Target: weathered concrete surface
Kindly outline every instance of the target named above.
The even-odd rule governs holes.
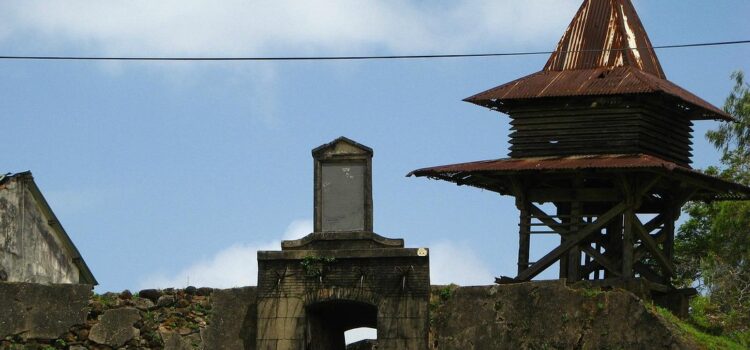
[[[0,282],[0,339],[12,335],[18,335],[24,339],[34,339],[41,338],[54,339],[67,332],[73,326],[85,323],[88,310],[87,306],[92,292],[92,285],[46,285],[8,282]]]
[[[105,311],[99,318],[99,323],[95,324],[90,330],[88,338],[95,343],[117,347],[123,345],[130,340],[139,335],[139,330],[132,326],[142,318],[138,310],[130,307],[114,309]]]
[[[222,290],[215,290],[212,295],[212,314],[209,325],[201,333],[205,349],[228,350],[255,350],[257,316],[256,297],[256,287],[245,287]]]
[[[452,288],[444,287],[433,287],[430,349],[448,350],[453,349],[683,349],[699,349],[698,345],[680,337],[670,324],[650,311],[647,305],[627,291],[604,292],[585,289],[570,289],[562,282],[536,282],[512,285]]]
[[[87,267],[82,272],[80,268],[85,266],[82,259],[36,186],[30,173],[21,173],[9,177],[5,176],[0,184],[0,281],[46,283],[96,283]]]

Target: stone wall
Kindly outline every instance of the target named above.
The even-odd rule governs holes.
[[[431,330],[430,349],[450,350],[467,349],[701,349],[694,342],[683,337],[675,327],[654,312],[652,307],[625,290],[604,291],[586,288],[575,289],[567,287],[563,281],[525,283],[513,285],[471,287],[433,286],[431,305]]]
[[[144,290],[134,294],[126,291],[116,294],[92,295],[90,285],[48,285],[17,283],[0,283],[0,349],[78,350],[89,349],[256,349],[256,288],[250,287],[220,290],[190,287],[183,290]],[[570,288],[561,282],[539,282],[514,285],[473,287],[433,286],[430,304],[430,350],[477,349],[700,349],[630,292]],[[374,342],[359,342],[357,349],[373,349]]]
[[[220,290],[190,287],[183,290],[144,290],[134,294],[128,291],[93,296],[90,285],[50,285],[0,282],[0,349],[36,349],[43,350],[66,349],[74,350],[93,349],[163,349],[185,350],[190,349],[253,349],[255,341],[255,287]]]

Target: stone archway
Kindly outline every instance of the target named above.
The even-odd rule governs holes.
[[[305,310],[307,322],[306,333],[306,350],[345,350],[346,346],[344,334],[348,330],[362,327],[377,328],[378,309],[374,304],[350,300],[328,300],[308,305]]]

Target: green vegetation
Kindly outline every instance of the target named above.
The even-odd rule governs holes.
[[[152,329],[148,329],[142,336],[148,343],[154,346],[163,346],[164,342],[160,335],[156,331]]]
[[[585,288],[581,289],[583,295],[588,298],[594,298],[604,293],[601,289],[597,288],[594,289],[590,288]]]
[[[747,349],[747,347],[731,340],[726,337],[708,334],[703,332],[690,323],[681,320],[675,316],[668,310],[657,306],[653,306],[653,311],[660,315],[668,321],[675,325],[682,334],[692,339],[702,346],[708,349],[725,350],[738,350]]]
[[[329,264],[335,263],[336,259],[332,257],[327,257],[305,256],[300,263],[302,266],[306,276],[310,277],[314,277],[321,278],[327,271]]]
[[[430,312],[429,321],[430,325],[434,325],[438,323],[443,321],[446,316],[441,314],[439,310],[440,310],[445,303],[452,298],[455,291],[459,286],[455,284],[450,284],[439,289],[433,290],[430,296],[430,305],[429,303]],[[498,311],[502,306],[499,302],[495,304],[495,310]]]
[[[452,296],[454,291],[459,287],[453,283],[442,288],[438,291],[438,295],[441,301],[445,301],[449,300]]]
[[[92,299],[97,302],[101,303],[103,307],[108,308],[110,308],[116,306],[117,302],[117,296],[113,294],[109,293],[104,293],[106,294],[94,294]]]
[[[729,337],[750,349],[750,202],[728,201],[726,202],[704,203],[695,202],[687,204],[685,211],[689,216],[688,220],[679,228],[675,245],[675,258],[678,269],[675,284],[685,286],[697,286],[702,294],[691,302],[691,324],[701,330],[713,334]],[[725,104],[724,110],[737,119],[737,123],[725,123],[716,130],[709,131],[705,137],[722,153],[721,165],[704,170],[708,174],[750,186],[750,85],[745,84],[743,72],[737,72],[732,75],[735,85]]]
[[[195,303],[190,306],[190,310],[194,313],[198,315],[211,315],[212,311],[212,310],[209,306],[208,308],[199,303]]]

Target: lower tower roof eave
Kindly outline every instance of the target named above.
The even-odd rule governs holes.
[[[624,154],[620,155],[587,155],[560,157],[509,158],[462,163],[425,168],[412,171],[406,176],[424,177],[452,182],[461,185],[471,186],[499,193],[503,195],[513,195],[512,181],[522,175],[526,177],[531,175],[547,177],[563,177],[585,175],[591,176],[602,175],[645,173],[656,173],[664,177],[665,186],[677,184],[695,190],[694,200],[707,201],[736,200],[750,200],[750,187],[698,171],[651,155],[641,154]]]

